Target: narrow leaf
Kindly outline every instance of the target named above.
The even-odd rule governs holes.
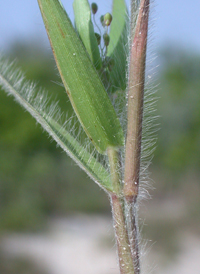
[[[91,9],[89,4],[87,0],[74,0],[73,7],[74,8],[75,22],[76,28],[83,43],[92,61],[96,68],[96,69],[100,69],[102,65],[101,60],[99,49],[96,36],[95,36],[93,24],[91,20]]]
[[[113,59],[115,64],[110,74],[111,79],[112,83],[112,91],[119,90],[119,89],[124,90],[126,89],[126,85],[127,79],[126,75],[127,67],[128,44],[128,30],[129,26],[128,13],[126,5],[125,0],[113,0],[112,15],[113,19],[110,28],[110,43],[107,51],[107,55]]]
[[[123,145],[124,141],[123,131],[111,102],[97,72],[94,67],[82,43],[76,33],[66,12],[61,4],[58,0],[38,0],[42,15],[50,41],[56,62],[64,85],[76,114],[86,133],[93,143],[99,152],[104,153],[109,146],[118,147]]]
[[[0,86],[10,95],[14,96],[17,102],[21,104],[25,109],[31,113],[31,114],[53,138],[67,153],[89,176],[97,183],[103,188],[109,191],[112,191],[112,187],[110,177],[108,171],[98,162],[96,158],[91,155],[73,136],[70,132],[67,131],[64,124],[59,124],[57,121],[61,115],[61,114],[56,103],[54,103],[49,106],[49,96],[41,90],[37,90],[35,84],[28,82],[24,80],[24,76],[19,69],[16,69],[16,67],[0,56]]]

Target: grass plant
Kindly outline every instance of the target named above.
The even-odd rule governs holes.
[[[111,202],[118,254],[120,271],[121,274],[140,274],[140,241],[137,216],[138,206],[138,195],[142,197],[141,177],[149,162],[141,163],[142,154],[146,149],[150,149],[155,141],[149,139],[147,144],[143,139],[143,124],[149,129],[149,121],[152,110],[152,102],[148,94],[144,94],[145,88],[145,71],[149,10],[149,0],[131,0],[130,16],[124,0],[113,0],[113,7],[112,14],[101,15],[101,25],[97,24],[96,15],[99,6],[93,2],[91,8],[87,0],[74,0],[73,4],[75,19],[75,25],[71,23],[67,13],[59,0],[38,0],[38,2],[60,76],[77,118],[76,123],[80,123],[80,130],[78,134],[74,130],[72,119],[59,110],[57,102],[53,102],[48,93],[39,88],[33,83],[27,82],[22,72],[16,67],[15,63],[7,61],[2,55],[0,62],[0,84],[7,93],[14,96],[16,101],[28,110],[42,126],[80,167],[108,194]],[[148,121],[143,123],[144,114],[144,97],[149,104],[146,115]],[[87,135],[82,139],[82,130]]]

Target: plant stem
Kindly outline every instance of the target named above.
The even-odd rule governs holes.
[[[127,122],[126,150],[125,157],[124,190],[124,195],[126,203],[126,209],[128,217],[127,220],[128,224],[128,233],[131,244],[131,248],[134,259],[135,267],[135,274],[140,273],[139,254],[136,217],[137,212],[136,205],[139,187],[140,166],[141,150],[142,125],[143,111],[143,102],[144,92],[145,74],[146,52],[148,28],[149,6],[149,0],[141,0],[135,29],[131,25],[131,32],[130,36],[132,40],[130,50],[129,76],[128,85],[128,99]],[[131,7],[134,7],[134,0],[132,0],[132,4]],[[134,12],[132,9],[131,14]]]
[[[139,233],[138,233],[137,214],[137,205],[136,201],[132,203],[130,203],[126,201],[125,203],[126,213],[126,223],[128,234],[131,250],[133,258],[134,268],[135,274],[139,274],[140,272],[140,260],[139,245],[139,241],[138,237]]]
[[[109,147],[107,150],[108,160],[109,158],[110,170],[111,178],[113,186],[113,190],[114,192],[117,196],[121,196],[122,192],[121,181],[120,167],[119,154],[118,150],[112,147]]]
[[[123,208],[123,199],[119,198],[116,194],[111,194],[111,204],[112,208],[113,220],[114,224],[116,241],[117,245],[118,255],[119,260],[120,274],[135,274],[134,269],[134,264],[132,255],[130,245],[128,234],[127,232],[125,220]]]
[[[148,20],[149,0],[142,0],[136,26],[135,35],[131,47],[130,60],[129,71],[128,94],[128,109],[127,118],[128,122],[127,127],[126,150],[125,161],[125,180],[124,191],[125,197],[129,197],[133,202],[133,198],[138,195],[139,179],[140,165],[141,143],[142,126],[143,106],[143,97],[144,91],[145,71],[146,47],[147,38]]]
[[[133,259],[131,251],[130,245],[124,214],[124,200],[122,194],[121,183],[121,179],[119,165],[119,155],[118,151],[113,148],[108,148],[107,152],[109,160],[110,166],[110,170],[113,186],[114,192],[110,194],[114,226],[117,246],[119,262],[120,270],[120,274],[134,274],[134,268]]]

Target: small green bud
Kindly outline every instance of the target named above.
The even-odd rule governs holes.
[[[112,21],[112,15],[110,13],[106,13],[104,16],[104,23],[106,26],[110,26],[110,25]]]
[[[96,13],[98,9],[98,7],[96,3],[92,3],[91,5],[91,9],[93,14],[97,14]]]
[[[103,27],[105,27],[104,18],[103,14],[102,16],[101,14],[100,21]]]
[[[101,35],[97,33],[95,33],[96,38],[97,40],[97,44],[100,45],[101,39]]]
[[[110,36],[106,33],[104,33],[103,37],[105,46],[107,47],[109,44],[110,40]]]

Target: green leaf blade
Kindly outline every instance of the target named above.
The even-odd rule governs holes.
[[[116,62],[110,74],[112,81],[112,90],[113,92],[120,89],[125,90],[126,89],[127,79],[126,70],[127,72],[127,67],[128,45],[128,32],[129,24],[128,13],[125,1],[123,0],[113,0],[112,13],[113,19],[110,28],[110,43],[107,52],[107,56],[111,57]]]
[[[122,146],[124,143],[123,131],[115,111],[104,87],[85,49],[75,31],[67,14],[58,0],[38,0],[38,1],[54,55],[62,80],[76,114],[86,133],[97,149],[101,153],[105,153],[108,146],[118,147]]]
[[[74,12],[75,18],[75,22],[76,28],[85,47],[93,63],[98,71],[102,66],[102,64],[98,45],[94,30],[93,24],[91,20],[91,11],[90,6],[87,0],[74,0],[73,5]]]

